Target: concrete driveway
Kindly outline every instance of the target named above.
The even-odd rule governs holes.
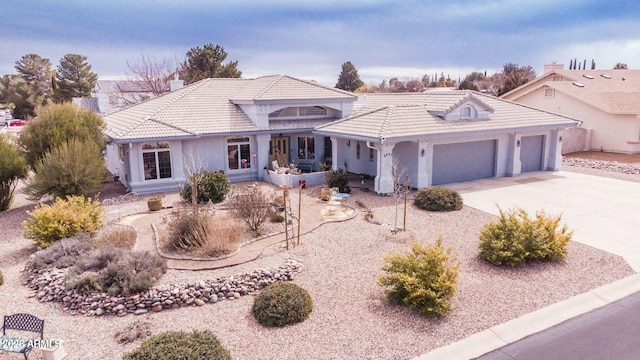
[[[623,257],[636,272],[640,272],[640,183],[563,171],[556,172],[533,172],[512,177],[492,178],[445,185],[463,195],[465,205],[499,216],[499,207],[505,210],[515,206],[523,208],[531,214],[542,209],[548,214],[561,214],[563,222],[574,230],[573,240]]]

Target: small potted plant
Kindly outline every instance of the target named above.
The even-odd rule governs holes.
[[[149,210],[153,211],[157,211],[163,209],[162,198],[161,194],[156,196],[153,196],[149,198],[147,202]]]

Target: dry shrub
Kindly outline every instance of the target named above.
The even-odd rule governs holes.
[[[242,238],[242,232],[234,222],[221,220],[219,217],[204,213],[195,214],[189,213],[177,213],[173,219],[169,224],[168,237],[166,243],[166,247],[170,250],[179,253],[201,253],[211,257],[217,257],[226,255],[235,251]]]
[[[115,226],[105,230],[93,241],[93,245],[98,248],[106,246],[127,249],[132,249],[135,244],[137,233],[134,228],[127,226]]]
[[[272,194],[268,194],[257,186],[249,186],[247,187],[243,187],[234,192],[233,196],[230,203],[230,206],[235,216],[239,219],[243,220],[249,227],[253,231],[259,234],[262,225],[268,217],[271,211],[271,200]]]
[[[118,343],[123,344],[128,344],[133,342],[137,340],[146,338],[151,335],[151,324],[146,321],[136,320],[123,331],[117,332],[115,336]]]

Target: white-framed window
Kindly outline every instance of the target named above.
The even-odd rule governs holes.
[[[250,137],[238,137],[236,138],[228,138],[227,141],[228,163],[228,170],[251,169],[251,160]]]
[[[298,159],[307,159],[311,160],[315,159],[315,137],[298,137]]]
[[[153,143],[142,143],[142,156],[144,171],[144,181],[150,180],[167,179],[172,177],[170,145],[168,142],[157,142]]]
[[[547,87],[544,91],[544,97],[547,98],[553,98],[554,96],[554,89],[548,88]]]

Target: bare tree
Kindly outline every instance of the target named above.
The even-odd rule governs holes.
[[[173,76],[177,73],[178,61],[166,57],[162,58],[158,58],[142,53],[139,58],[126,61],[128,70],[126,71],[127,81],[121,81],[117,83],[116,88],[117,95],[121,100],[124,105],[132,105],[141,102],[150,98],[162,95],[170,91],[170,82]]]
[[[408,173],[407,166],[403,164],[396,158],[394,158],[392,164],[390,171],[391,179],[393,182],[393,195],[396,199],[395,219],[394,224],[393,232],[396,232],[402,229],[398,229],[398,209],[400,200],[404,198],[408,191],[408,183],[407,185]]]

